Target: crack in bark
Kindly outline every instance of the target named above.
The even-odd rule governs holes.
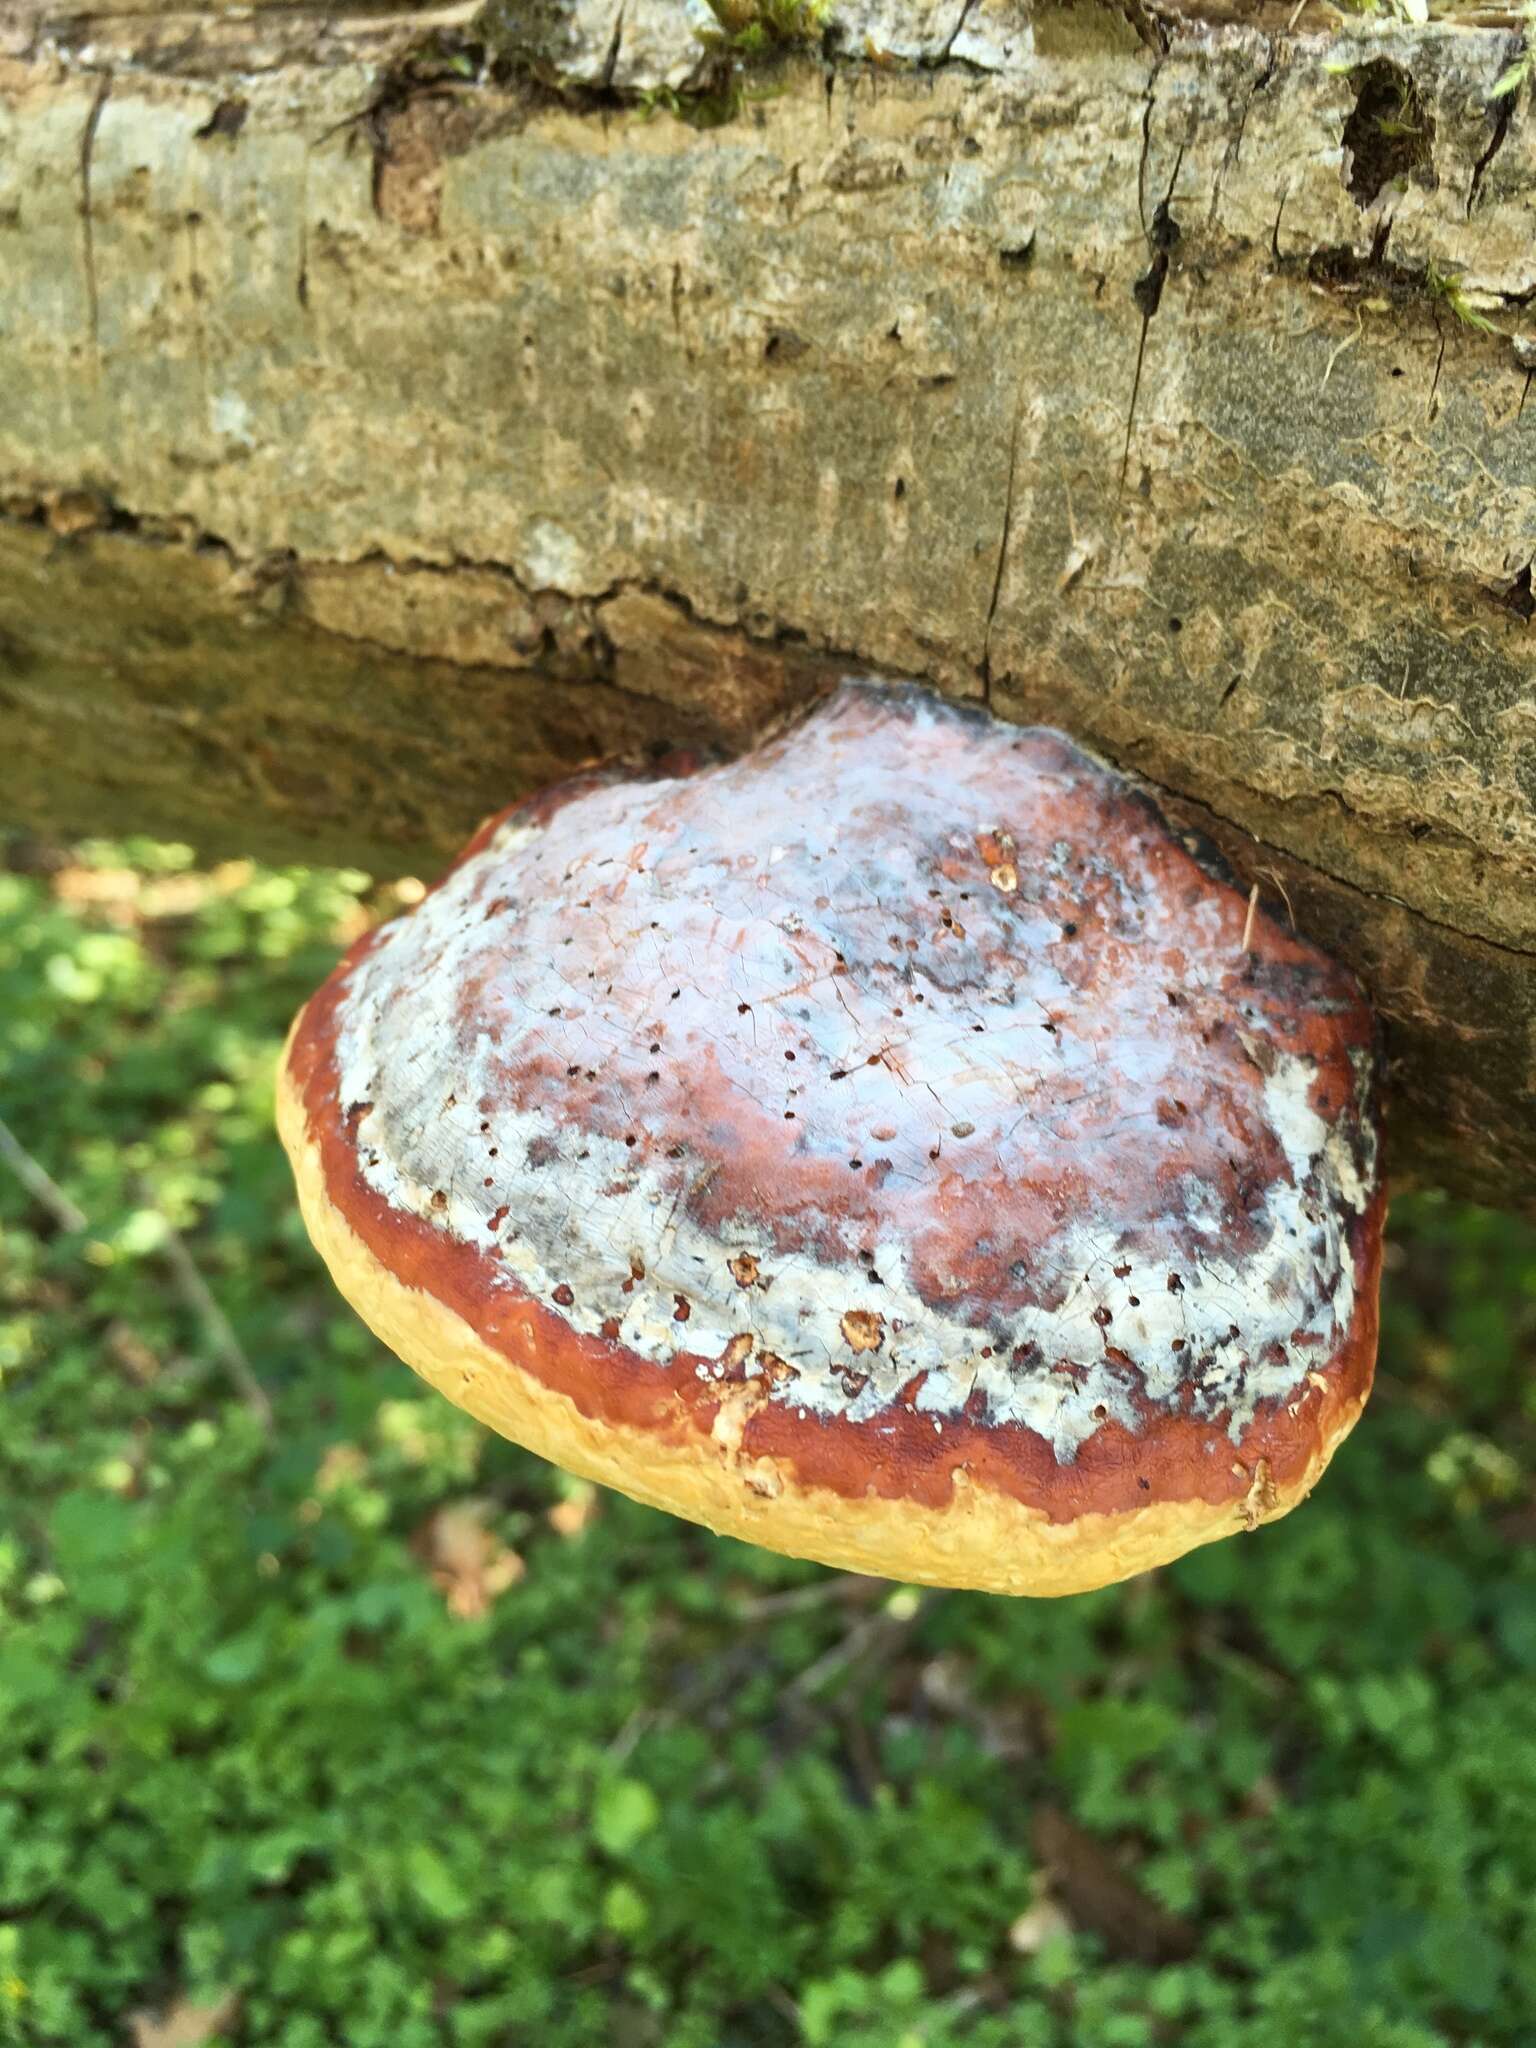
[[[1474,166],[1466,204],[1466,218],[1471,218],[1486,172],[1506,140],[1514,114],[1517,94],[1508,93],[1499,100],[1493,133],[1486,148]],[[1521,47],[1523,39],[1517,39],[1515,51]]]
[[[1432,420],[1435,416],[1435,401],[1447,347],[1447,339],[1436,309],[1433,315],[1439,344],[1430,392],[1426,402],[1426,420]]]
[[[1222,190],[1227,176],[1240,162],[1242,145],[1252,104],[1259,93],[1267,89],[1275,74],[1277,62],[1273,40],[1267,36],[1262,39],[1265,53],[1264,67],[1251,83],[1240,107],[1236,131],[1223,156],[1214,178],[1207,227],[1213,229],[1216,225]]]
[[[605,92],[611,90],[619,54],[624,26],[625,7],[621,0],[614,22],[613,32],[600,80],[600,89]]]
[[[1158,80],[1164,59],[1158,55],[1154,59],[1149,73],[1144,101],[1142,123],[1142,146],[1138,165],[1137,182],[1138,213],[1144,238],[1149,236],[1145,204],[1145,179],[1151,150],[1151,127]]]
[[[1009,465],[1002,528],[995,571],[984,628],[980,672],[983,689],[983,700],[990,708],[992,700],[990,641],[1004,576],[1012,528],[1019,440],[1024,406],[1024,388],[1021,382],[1017,390],[1010,445]]]
[[[1357,880],[1311,856],[1303,858],[1287,847],[1260,836],[1252,826],[1218,808],[1209,796],[1188,794],[1158,780],[1139,769],[1123,770],[1134,775],[1172,807],[1193,804],[1251,843],[1257,852],[1272,854],[1320,877],[1364,903],[1387,903],[1460,945],[1475,945],[1524,966],[1536,961],[1536,950],[1517,946],[1445,921],[1390,891],[1366,888]],[[1253,797],[1258,803],[1273,802],[1275,798],[1238,779],[1225,785],[1230,790]],[[1310,793],[1320,797],[1332,798],[1346,815],[1355,819],[1361,816],[1336,789]],[[1101,746],[1106,757],[1114,761],[1114,749]]]
[[[975,4],[975,0],[962,0],[962,6],[954,27],[938,56],[936,63],[943,64],[950,61],[953,48]]]
[[[309,171],[309,147],[306,143],[300,157],[299,173],[298,244],[295,289],[298,306],[307,313],[309,308],[309,283],[308,260],[309,233],[308,227]]]
[[[1182,232],[1170,212],[1171,203],[1186,148],[1180,144],[1167,192],[1156,208],[1147,238],[1152,254],[1151,266],[1131,287],[1142,318],[1117,496],[1123,499],[1134,430],[1150,322],[1159,309],[1171,261],[1171,252]]]
[[[88,333],[94,369],[100,374],[100,300],[95,254],[92,185],[93,154],[98,127],[114,80],[110,71],[103,76],[95,95],[82,132],[79,151],[80,208],[82,227],[82,255],[87,298]]]

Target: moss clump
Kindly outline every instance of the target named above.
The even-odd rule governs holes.
[[[831,0],[710,0],[711,9],[721,26],[718,40],[732,51],[745,57],[762,56],[819,45],[825,39],[832,11]]]
[[[1434,304],[1444,305],[1457,321],[1470,328],[1493,335],[1505,336],[1505,330],[1496,325],[1461,284],[1459,272],[1440,268],[1432,259],[1426,269],[1424,282],[1426,290]]]

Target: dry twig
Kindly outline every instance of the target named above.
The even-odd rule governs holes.
[[[4,1122],[0,1119],[0,1155],[29,1194],[46,1209],[56,1222],[66,1231],[79,1232],[86,1229],[88,1220],[79,1208],[36,1160],[27,1152]]]

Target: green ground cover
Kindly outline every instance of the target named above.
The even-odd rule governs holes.
[[[338,1302],[303,1237],[270,1121],[270,1072],[288,1017],[364,919],[399,903],[355,873],[195,867],[186,851],[135,843],[0,860],[0,1116],[81,1214],[68,1228],[0,1162],[0,2043],[254,2048],[793,2048],[1401,2048],[1536,2040],[1536,1233],[1423,1195],[1396,1209],[1380,1384],[1370,1414],[1313,1501],[1290,1520],[1126,1587],[1059,1604],[923,1595],[759,1554],[566,1480],[420,1390]],[[206,1316],[199,1276],[224,1312],[258,1392]]]

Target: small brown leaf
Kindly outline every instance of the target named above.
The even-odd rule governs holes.
[[[1052,1891],[1078,1925],[1099,1935],[1111,1955],[1156,1965],[1190,1957],[1199,1942],[1196,1928],[1149,1897],[1123,1870],[1111,1848],[1060,1809],[1049,1805],[1036,1808],[1032,1828],[1033,1850],[1049,1876]]]
[[[500,1595],[522,1579],[526,1568],[522,1559],[485,1526],[492,1508],[489,1503],[472,1499],[443,1506],[417,1531],[412,1544],[429,1568],[451,1614],[464,1621],[483,1618]]]
[[[105,1329],[104,1340],[109,1354],[128,1376],[139,1385],[148,1385],[158,1378],[161,1368],[160,1358],[132,1327],[120,1319],[116,1319]]]
[[[346,1442],[337,1442],[327,1447],[316,1473],[314,1491],[317,1496],[325,1496],[344,1486],[361,1480],[369,1469],[366,1454],[356,1445]]]
[[[239,2006],[239,1995],[230,1991],[211,2004],[198,2004],[180,1999],[162,2012],[141,2011],[128,2016],[135,2048],[200,2048],[224,2030],[235,2017]]]
[[[548,1524],[556,1533],[569,1540],[581,1534],[597,1517],[600,1511],[600,1501],[597,1488],[587,1482],[575,1482],[569,1495],[550,1508],[546,1517]]]

